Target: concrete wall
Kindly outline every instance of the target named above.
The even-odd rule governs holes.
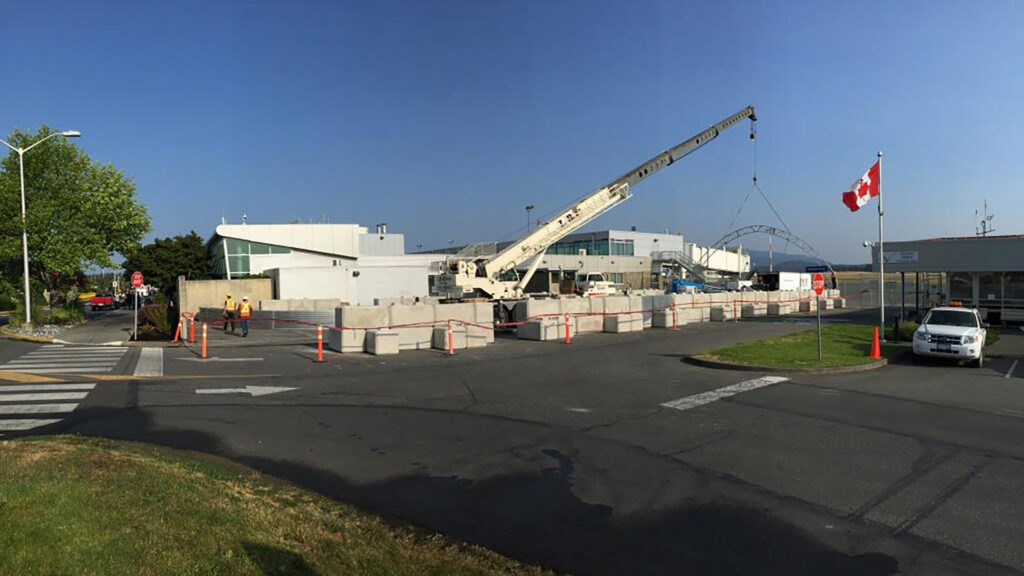
[[[222,307],[227,293],[231,293],[238,303],[244,295],[248,295],[251,302],[255,303],[261,300],[273,298],[272,281],[268,278],[254,278],[235,280],[185,280],[185,276],[178,276],[178,288],[180,307],[181,312],[199,313],[201,307]]]
[[[353,274],[353,268],[346,266],[331,267],[287,268],[268,270],[267,275],[273,279],[274,287],[273,299],[278,300],[329,299],[339,302],[357,303],[358,299],[357,279]]]

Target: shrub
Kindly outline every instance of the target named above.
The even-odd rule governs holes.
[[[161,303],[156,303],[143,306],[139,311],[139,326],[140,333],[148,333],[169,335],[171,331],[171,323],[168,317],[168,307],[165,300]],[[146,331],[143,329],[149,327]]]
[[[16,301],[11,296],[7,295],[0,294],[0,311],[13,311],[16,307]]]
[[[15,328],[19,327],[24,323],[25,317],[25,307],[23,302],[17,301],[14,313],[10,316],[10,325]],[[41,303],[37,303],[40,301],[34,299],[31,312],[34,322],[39,322],[44,320],[43,308]]]

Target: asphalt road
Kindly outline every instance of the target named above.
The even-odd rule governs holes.
[[[342,500],[487,546],[519,559],[578,574],[1004,574],[1024,570],[1024,398],[1021,373],[1005,377],[1016,357],[993,358],[984,369],[902,361],[878,371],[850,375],[794,376],[782,381],[761,381],[762,374],[707,370],[682,363],[681,355],[735,342],[806,329],[807,323],[766,321],[688,326],[683,330],[582,336],[569,345],[500,339],[492,348],[463,351],[452,359],[435,352],[404,352],[396,357],[330,354],[325,364],[312,364],[309,346],[217,348],[214,360],[198,361],[193,351],[173,347],[162,352],[164,380],[100,382],[65,419],[32,432],[66,432],[148,441],[220,454]],[[292,388],[257,396],[227,391],[248,386]],[[35,347],[2,343],[0,361]],[[131,375],[139,350],[132,349],[119,370]],[[726,396],[721,389],[742,383],[747,390]]]
[[[87,309],[86,314],[87,322],[71,328],[59,336],[59,340],[69,343],[87,345],[109,345],[123,343],[130,339],[134,324],[134,309],[104,310],[92,311]]]

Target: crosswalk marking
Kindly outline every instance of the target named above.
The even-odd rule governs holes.
[[[52,400],[79,400],[85,398],[88,392],[54,392],[52,393],[44,392],[38,393],[20,393],[0,395],[0,402],[14,402],[29,401]]]
[[[33,383],[0,385],[0,432],[20,433],[60,422],[63,418],[52,416],[72,413],[96,386],[96,382],[81,382],[79,383]]]
[[[59,422],[62,419],[9,419],[7,420],[0,420],[0,430],[11,431],[23,431]]]
[[[74,410],[78,404],[66,403],[58,404],[32,404],[10,405],[0,405],[0,414],[14,414],[37,413],[66,413]]]
[[[56,345],[46,345],[1,365],[0,371],[5,370],[41,374],[106,373],[115,369],[127,351],[126,347],[83,347]]]
[[[0,393],[7,392],[20,392],[43,391],[74,390],[91,390],[97,385],[94,383],[84,383],[82,384],[54,384],[32,385],[18,385],[0,386]]]
[[[163,376],[163,348],[143,348],[140,352],[140,356],[134,372],[134,376]]]

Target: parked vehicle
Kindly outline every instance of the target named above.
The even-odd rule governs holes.
[[[920,356],[942,357],[974,362],[979,369],[984,364],[984,348],[986,337],[986,326],[981,320],[977,310],[957,307],[939,307],[929,311],[914,334],[913,343],[913,353]]]
[[[117,303],[111,293],[98,293],[89,300],[91,310],[95,311],[96,310],[107,309],[112,310],[117,308]]]
[[[603,296],[615,294],[616,292],[615,284],[605,279],[602,273],[585,273],[577,275],[576,282],[576,288],[579,293],[584,296]]]

